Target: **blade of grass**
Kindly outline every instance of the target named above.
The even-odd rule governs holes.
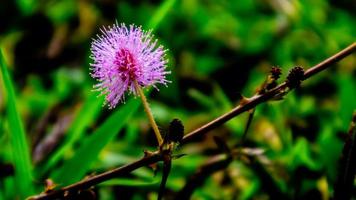
[[[157,179],[152,179],[151,181],[139,180],[124,178],[116,178],[118,179],[113,179],[100,184],[102,186],[121,186],[136,187],[140,187],[155,186],[161,181],[156,178]]]
[[[166,0],[165,2],[161,4],[155,13],[151,18],[147,25],[149,29],[155,30],[164,17],[166,16],[168,12],[174,5],[176,1],[177,0]]]
[[[97,98],[96,93],[91,93],[86,100],[78,112],[68,132],[68,136],[61,147],[51,155],[49,159],[40,170],[39,174],[44,174],[56,164],[59,163],[58,162],[68,150],[70,150],[73,146],[83,135],[85,130],[98,116],[102,107],[103,98]]]
[[[138,108],[141,102],[137,99],[131,99],[125,104],[120,106],[120,108],[111,115],[109,117],[96,131],[86,138],[84,138],[82,144],[76,152],[72,158],[65,162],[63,166],[59,169],[55,171],[52,177],[56,183],[65,185],[77,181],[83,177],[90,167],[91,163],[97,159],[100,152],[114,137],[124,126],[128,121],[133,114]]]
[[[27,142],[25,133],[23,125],[16,107],[16,100],[14,88],[1,50],[0,48],[0,65],[3,81],[4,86],[6,90],[7,96],[7,103],[6,107],[7,117],[10,133],[10,139],[12,151],[12,161],[15,167],[15,187],[14,189],[19,197],[17,198],[23,199],[29,195],[33,193],[32,174],[32,166],[30,156],[29,147]]]
[[[2,180],[1,184],[3,184],[4,192],[4,198],[5,200],[8,199],[13,199],[15,197],[15,193],[16,193],[14,189],[15,187],[14,183],[15,181],[13,177],[9,178],[7,178],[3,180]]]

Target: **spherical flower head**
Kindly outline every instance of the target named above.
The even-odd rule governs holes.
[[[164,77],[171,72],[166,71],[167,59],[165,59],[165,51],[162,46],[157,46],[157,40],[153,40],[152,31],[143,31],[140,27],[133,25],[126,27],[125,24],[114,24],[113,27],[104,28],[101,30],[102,34],[96,39],[94,39],[91,45],[91,57],[95,63],[91,63],[91,76],[100,82],[93,87],[100,91],[105,97],[106,102],[110,108],[114,108],[119,102],[124,100],[124,95],[127,90],[136,95],[138,94],[136,83],[141,87],[153,86],[156,88],[155,84],[160,83],[165,85],[169,82]]]

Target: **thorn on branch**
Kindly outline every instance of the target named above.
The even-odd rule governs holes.
[[[239,94],[239,106],[243,106],[249,102],[249,98],[246,97],[241,94]]]
[[[148,167],[152,170],[153,170],[155,176],[158,170],[158,166],[157,163],[151,163],[153,164],[149,164]],[[156,153],[154,152],[149,151],[147,150],[142,151],[144,152],[144,158],[146,158],[154,155]]]

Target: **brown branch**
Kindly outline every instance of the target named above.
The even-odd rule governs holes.
[[[353,43],[344,49],[332,56],[323,61],[307,70],[304,75],[304,80],[305,80],[318,73],[322,71],[341,60],[342,59],[355,52],[356,48],[356,42]]]
[[[27,200],[37,200],[58,199],[58,198],[62,199],[68,195],[75,195],[78,191],[86,189],[105,181],[124,175],[133,171],[141,167],[150,165],[163,160],[163,155],[157,151],[142,158],[134,162],[112,170],[103,173],[95,176],[90,177],[74,184],[64,187],[58,190],[56,190],[46,193],[31,197]]]
[[[34,200],[39,200],[60,198],[90,187],[105,181],[131,172],[141,167],[149,165],[163,160],[163,156],[161,152],[159,151],[146,156],[143,158],[132,163],[103,173],[83,180],[74,184],[64,187],[63,188],[28,198]],[[199,137],[220,126],[229,120],[238,115],[255,107],[261,103],[268,101],[279,95],[284,93],[288,86],[287,82],[284,82],[263,94],[258,94],[250,98],[244,103],[239,105],[235,108],[210,122],[184,136],[181,143],[185,143],[194,138]],[[338,53],[307,70],[304,74],[303,81],[327,68],[356,51],[356,43],[354,43],[349,46]]]
[[[255,107],[259,104],[271,99],[272,99],[277,95],[283,92],[288,86],[287,82],[283,82],[273,89],[270,90],[263,94],[258,94],[250,98],[243,104],[236,107],[227,113],[219,117],[208,123],[193,131],[184,136],[182,143],[184,143],[190,140],[201,136],[225,123],[234,117]],[[353,53],[356,49],[356,43],[353,43],[341,51],[318,64],[314,66],[307,70],[304,74],[303,81],[318,73],[324,70],[334,64],[340,60]]]

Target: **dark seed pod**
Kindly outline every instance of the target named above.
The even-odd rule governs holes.
[[[170,123],[168,133],[168,141],[171,141],[176,143],[181,141],[184,135],[184,127],[182,123],[179,119],[173,119]]]
[[[270,72],[272,77],[274,80],[278,80],[279,79],[281,74],[282,74],[282,72],[281,68],[277,67],[272,67]]]
[[[297,66],[293,68],[289,71],[289,73],[287,77],[287,83],[290,88],[294,88],[299,87],[300,84],[304,77],[304,71],[303,67]]]

